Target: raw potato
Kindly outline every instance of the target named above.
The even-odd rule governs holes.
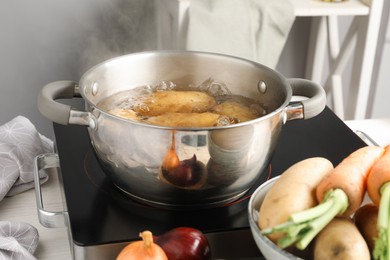
[[[185,113],[198,112],[198,113],[205,112],[209,110],[217,104],[214,98],[206,93],[198,91],[172,91],[162,91],[154,92],[150,95],[146,96],[142,98],[143,101],[140,106],[136,106],[134,109],[139,115],[144,116],[152,116],[161,115],[166,113],[177,112]]]
[[[375,239],[378,238],[377,222],[378,216],[378,208],[375,204],[371,203],[364,205],[358,209],[355,213],[353,218],[355,222],[355,224],[365,240],[369,248],[370,252],[374,252],[373,251],[375,244]]]
[[[149,118],[145,120],[146,123],[158,125],[162,126],[179,127],[209,127],[217,125],[218,120],[220,115],[212,113],[207,112],[203,113],[168,113],[161,115]]]
[[[234,118],[238,118],[239,122],[243,122],[255,119],[259,117],[260,116],[258,112],[242,104],[232,101],[227,101],[217,105],[213,108],[213,111],[219,114],[228,116]]]
[[[348,218],[335,218],[318,234],[315,240],[314,251],[314,260],[349,260],[353,259],[366,260],[364,259],[370,260],[370,252],[366,243],[359,231],[352,221]]]
[[[287,221],[291,214],[313,207],[318,204],[315,194],[315,189],[319,182],[333,170],[333,166],[331,162],[325,158],[319,157],[313,157],[296,163],[284,172],[279,179],[275,182],[266,195],[260,209],[258,223],[261,230],[266,229]],[[274,233],[268,236],[274,242],[284,235],[280,233]]]

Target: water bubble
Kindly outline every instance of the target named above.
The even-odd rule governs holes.
[[[224,83],[218,82],[211,78],[208,78],[208,79],[201,83],[199,87],[198,87],[200,91],[208,92],[211,96],[226,95],[231,94],[230,90],[227,87]]]
[[[162,81],[162,82],[154,87],[154,91],[163,91],[172,90],[176,88],[176,84],[170,81],[166,82],[168,81]]]
[[[227,126],[233,124],[239,123],[240,122],[237,118],[233,118],[228,116],[222,115],[224,116],[220,116],[217,120],[217,121],[216,125],[219,126]]]
[[[131,95],[131,97],[137,96],[146,95],[150,94],[154,92],[154,87],[150,85],[145,85],[133,89],[132,91],[129,91],[125,94],[127,95]]]
[[[149,106],[142,102],[135,104],[135,107],[140,111],[146,113],[144,112],[149,112],[150,110]]]

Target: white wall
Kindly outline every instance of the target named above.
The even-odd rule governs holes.
[[[18,115],[22,115],[30,119],[40,132],[50,137],[53,137],[51,123],[38,112],[36,101],[40,89],[47,83],[58,80],[72,80],[77,81],[85,70],[94,64],[110,57],[136,51],[154,48],[155,44],[153,31],[154,25],[153,1],[135,0],[68,0],[64,1],[42,0],[1,0],[0,5],[0,83],[1,92],[0,99],[0,124],[7,122]]]
[[[378,64],[376,77],[373,82],[375,91],[372,98],[372,105],[370,113],[370,118],[390,118],[390,105],[389,101],[390,97],[390,18],[389,20],[390,12],[390,2],[385,0],[385,5],[384,9],[383,20],[384,22],[381,29],[384,35],[382,40],[383,44],[378,51],[377,60]]]

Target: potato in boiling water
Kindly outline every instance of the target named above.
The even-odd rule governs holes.
[[[244,105],[237,102],[231,101],[226,101],[216,105],[213,109],[213,111],[221,115],[225,115],[230,117],[232,118],[236,118],[241,122],[252,120],[260,116],[260,114],[256,111],[247,106]]]
[[[220,120],[220,115],[213,113],[207,112],[203,113],[167,113],[153,117],[150,117],[144,121],[147,123],[163,126],[167,126],[176,127],[176,126],[183,127],[205,127],[216,126],[218,123],[219,118]]]
[[[139,104],[134,107],[135,112],[142,116],[154,116],[161,115],[167,113],[177,112],[184,113],[190,113],[195,112],[200,113],[208,111],[211,108],[216,105],[215,99],[211,96],[204,92],[198,91],[175,91],[158,91],[144,97],[140,100]]]

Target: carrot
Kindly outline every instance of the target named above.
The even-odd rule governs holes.
[[[367,192],[372,201],[379,207],[377,225],[378,234],[378,238],[375,242],[374,253],[373,251],[374,259],[390,259],[390,198],[390,145],[385,146],[385,151],[383,155],[375,164],[372,168],[369,174],[367,181]]]
[[[367,176],[375,162],[382,156],[384,149],[380,147],[371,146],[367,146],[357,150],[352,153],[336,166],[332,172],[319,183],[316,191],[317,199],[321,203],[314,207],[291,215],[288,221],[280,224],[271,229],[263,230],[262,233],[268,235],[277,232],[285,232],[285,236],[278,241],[278,245],[283,248],[287,247],[295,243],[298,249],[305,249],[315,236],[336,216],[342,216],[355,211],[359,208],[363,200],[366,189],[366,182]]]
[[[378,162],[372,168],[367,180],[367,192],[373,203],[379,206],[381,198],[381,189],[384,184],[390,181],[390,145],[385,146],[385,152]]]
[[[332,174],[323,180],[318,186],[316,192],[318,201],[322,201],[328,190],[341,189],[347,194],[349,204],[347,209],[341,215],[348,216],[356,211],[360,207],[366,191],[366,180],[371,168],[376,161],[380,158],[383,153],[383,148],[371,146],[367,146],[355,151],[346,158],[336,167]]]

